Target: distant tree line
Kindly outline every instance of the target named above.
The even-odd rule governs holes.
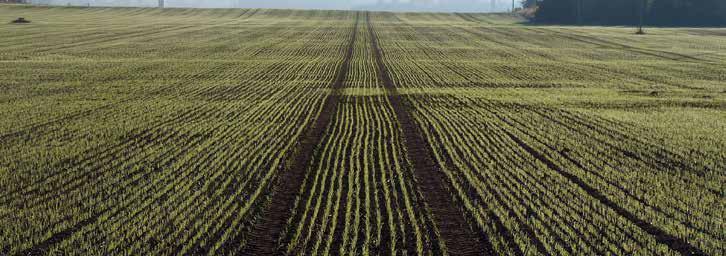
[[[638,24],[642,9],[646,24],[660,26],[726,26],[726,0],[524,0],[525,6],[537,5],[537,11],[535,15],[535,21],[543,23],[574,24],[623,25]]]

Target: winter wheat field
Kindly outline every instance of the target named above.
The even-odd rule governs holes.
[[[511,14],[453,14],[243,9],[177,9],[34,7],[6,5],[0,8],[0,255],[473,255],[725,255],[726,239],[726,28],[650,28],[647,35],[634,35],[634,28],[534,26]],[[26,17],[30,24],[9,24],[18,17]]]

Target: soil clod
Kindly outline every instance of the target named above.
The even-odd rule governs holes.
[[[27,24],[32,22],[22,17],[20,17],[18,18],[17,19],[12,21],[13,24]]]

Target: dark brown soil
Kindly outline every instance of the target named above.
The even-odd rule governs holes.
[[[47,254],[49,249],[54,245],[64,240],[83,228],[91,224],[95,223],[98,218],[105,213],[105,211],[94,215],[89,218],[82,221],[60,232],[54,234],[49,238],[16,255],[43,255]]]
[[[12,23],[17,24],[24,24],[31,23],[30,21],[25,19],[26,18],[19,18],[17,19],[12,21]]]
[[[466,219],[465,212],[456,203],[452,197],[454,189],[450,187],[447,176],[441,170],[435,159],[432,149],[427,142],[408,108],[404,103],[405,99],[400,95],[387,70],[383,60],[383,53],[378,44],[378,39],[370,21],[370,17],[367,13],[366,18],[372,46],[377,64],[379,77],[387,90],[387,95],[401,128],[406,154],[413,167],[414,176],[419,190],[422,194],[427,205],[432,212],[435,223],[438,228],[440,237],[443,241],[450,255],[480,255],[493,254],[493,248],[487,237],[472,230]]]
[[[586,183],[580,178],[563,170],[557,165],[544,156],[538,151],[527,144],[515,135],[506,130],[503,130],[509,137],[527,152],[553,170],[559,173],[573,183],[580,187],[591,196],[603,204],[610,208],[615,212],[640,228],[647,233],[653,236],[657,242],[667,245],[671,249],[685,255],[707,255],[698,248],[679,238],[670,234],[648,222],[641,219],[635,215],[609,199],[599,191]]]
[[[294,150],[292,162],[287,169],[283,170],[279,177],[270,197],[270,205],[263,210],[260,218],[252,229],[248,243],[237,255],[277,255],[284,254],[280,242],[282,234],[285,230],[288,219],[290,219],[295,202],[304,181],[306,172],[312,161],[316,146],[321,144],[325,130],[331,122],[331,118],[335,115],[340,98],[340,91],[343,87],[343,83],[347,75],[352,58],[358,29],[359,19],[357,14],[355,24],[344,61],[338,72],[335,80],[331,85],[333,92],[325,100],[319,116],[311,126],[307,127],[301,140]]]

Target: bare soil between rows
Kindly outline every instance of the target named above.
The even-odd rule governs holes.
[[[447,252],[452,255],[494,255],[493,247],[487,236],[483,233],[474,231],[467,221],[465,212],[452,197],[453,190],[448,178],[435,160],[435,155],[415,121],[409,108],[404,103],[405,99],[400,95],[383,61],[383,53],[378,43],[378,38],[370,21],[370,15],[366,13],[366,21],[371,39],[371,43],[377,65],[379,77],[387,91],[387,96],[402,130],[403,141],[407,157],[411,162],[417,187],[422,194],[427,205],[433,215],[434,222],[438,229],[439,238],[443,240]]]
[[[288,165],[289,169],[282,170],[273,189],[268,207],[262,211],[262,213],[252,229],[249,242],[238,255],[276,255],[285,254],[280,242],[283,233],[292,214],[292,210],[306,176],[305,174],[314,159],[315,148],[322,143],[325,132],[337,110],[340,99],[341,91],[344,86],[344,81],[347,76],[353,56],[359,22],[359,18],[357,14],[355,23],[344,60],[331,87],[333,91],[325,99],[319,115],[312,125],[303,132],[303,136],[293,151],[292,162]]]

